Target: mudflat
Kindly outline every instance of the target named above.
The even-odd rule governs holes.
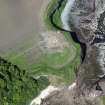
[[[33,39],[37,39],[39,38],[39,34],[38,34],[41,30],[41,25],[42,27],[40,20],[40,10],[45,2],[47,1],[45,0],[0,0],[0,55],[2,51],[8,51],[8,49],[15,48],[17,47],[17,44],[21,44],[25,42],[23,41],[28,41],[28,39],[35,38]]]

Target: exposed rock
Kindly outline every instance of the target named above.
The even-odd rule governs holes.
[[[91,96],[80,94],[78,93],[81,93],[77,91],[79,91],[76,85],[74,86],[72,87],[74,88],[65,88],[58,91],[55,91],[50,94],[47,98],[43,99],[41,105],[101,105],[101,103],[99,99],[96,99],[96,94],[93,93]]]
[[[42,101],[41,105],[100,105],[102,104],[100,101],[99,97],[104,95],[105,91],[105,82],[104,78],[105,72],[104,66],[105,68],[104,55],[104,47],[105,37],[104,39],[105,33],[105,1],[103,0],[68,0],[67,4],[65,8],[67,8],[63,11],[68,13],[65,13],[66,19],[63,24],[65,27],[65,29],[70,29],[76,33],[81,42],[85,43],[87,47],[87,49],[84,62],[82,63],[78,69],[78,71],[76,81],[76,85],[74,88],[70,89],[67,88],[62,90],[53,92],[46,98]],[[64,19],[64,12],[62,15],[62,19]],[[69,5],[70,6],[72,7],[69,8]],[[100,90],[97,89],[101,88],[100,89]],[[99,77],[101,76],[102,78]]]

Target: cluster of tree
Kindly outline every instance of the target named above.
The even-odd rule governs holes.
[[[0,105],[28,105],[35,96],[44,88],[48,85],[49,85],[49,82],[47,78],[43,77],[41,77],[37,79],[34,79],[36,78],[28,74],[26,70],[24,70],[20,69],[17,65],[15,65],[0,57]]]

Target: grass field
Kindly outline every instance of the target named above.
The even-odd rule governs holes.
[[[103,97],[103,104],[105,105],[105,97]]]
[[[66,66],[62,68],[66,73],[68,71],[69,72],[67,76],[67,78],[65,78],[67,82],[68,80],[69,82],[75,79],[72,77],[76,77],[74,75],[74,70],[76,67],[77,66],[80,64],[80,46],[74,42],[73,41],[71,38],[71,36],[67,33],[64,32],[64,34],[63,32],[64,36],[69,43],[73,45],[76,49],[76,56],[71,64],[71,61],[69,64],[65,65]],[[45,13],[44,19],[45,23],[46,23],[49,30],[51,29],[55,31],[58,31],[51,25],[49,17],[49,14],[56,3],[57,1],[56,0],[52,0],[52,1],[48,6],[46,12],[47,10],[47,16]],[[64,7],[67,0],[65,0],[62,5],[60,9],[55,13],[54,20],[56,24],[62,27],[62,24],[60,19],[61,13]],[[72,56],[72,54],[69,54],[69,56]],[[64,60],[63,58],[61,61]]]
[[[28,93],[30,98],[28,101],[34,97],[37,96],[38,93],[47,86],[48,86],[49,82],[54,85],[60,86],[63,85],[70,85],[75,79],[75,75],[74,71],[76,67],[80,64],[80,49],[79,45],[75,44],[67,33],[63,33],[64,35],[64,37],[70,46],[74,46],[72,47],[64,48],[61,52],[43,53],[40,49],[38,41],[40,41],[41,40],[35,41],[38,39],[31,38],[28,40],[27,40],[22,44],[18,44],[19,47],[11,50],[4,55],[4,59],[5,58],[14,64],[15,64],[21,69],[26,71],[27,75],[32,77],[37,80],[38,80],[39,87],[37,87],[36,83],[34,86],[33,83],[34,83],[32,80],[32,84],[28,81],[31,81],[29,77],[22,77],[27,87],[27,90],[26,97]],[[56,2],[56,0],[52,0],[50,4],[48,6],[45,12],[44,19],[45,23],[49,30],[53,30],[56,32],[57,30],[51,25],[49,20],[49,16],[48,16]],[[20,92],[19,89],[16,91],[17,88],[21,86],[19,85],[24,85],[22,82],[22,84],[18,81],[20,80],[14,79],[17,81],[13,82],[17,87],[13,87],[13,88],[15,91],[15,93],[11,93],[14,97],[14,99],[16,103],[20,101],[22,96],[23,98],[25,94],[25,91]],[[62,6],[59,10],[55,15],[55,20],[54,20],[57,24],[61,26],[60,16],[61,12],[64,7],[66,1],[65,1]],[[3,101],[6,103],[3,105],[8,105],[7,99],[8,101],[9,99],[9,97],[4,97]],[[12,81],[8,82],[9,86],[10,86],[12,82],[10,82]],[[20,98],[19,94],[23,94]],[[24,105],[21,103],[19,103],[19,105]],[[26,100],[27,99],[23,100],[25,102]],[[15,71],[14,75],[16,73]],[[29,83],[29,85],[26,84]],[[12,104],[15,105],[15,103]],[[31,89],[32,91],[29,90]],[[38,92],[37,90],[38,88]],[[30,93],[31,91],[31,95]],[[30,86],[32,87],[29,87]]]
[[[46,11],[48,14],[46,15],[45,13],[44,20],[46,24],[48,29],[54,29],[54,28],[50,22],[49,17],[48,15],[51,11],[53,7],[54,7],[57,2],[56,0],[52,0],[50,4],[48,6],[46,10]],[[61,7],[55,14],[54,18],[54,22],[58,24],[57,25],[61,26],[62,24],[60,19],[61,13],[65,5],[67,0],[63,0],[65,1],[63,2]]]
[[[72,43],[75,47],[77,50],[77,55],[73,62],[74,63],[71,63],[67,65],[63,68],[62,69],[66,71],[68,71],[66,75],[67,75],[65,79],[66,81],[70,81],[71,79],[71,82],[74,78],[75,77],[74,72],[75,65],[79,65],[80,61],[80,56],[79,58],[80,54],[80,49],[79,45],[78,45],[75,43],[73,41],[70,36],[66,33],[64,33],[65,38],[70,42],[72,42]],[[66,0],[65,1],[59,11],[57,11],[54,18],[55,18],[54,22],[55,21],[56,24],[57,22],[57,25],[61,26],[60,16],[61,12],[64,7]],[[45,17],[45,19],[44,19],[47,25],[48,29],[50,29],[57,30],[53,28],[52,27],[52,26],[49,20],[49,18],[46,14]],[[53,6],[55,5],[56,1],[57,0],[53,0],[49,5],[47,8],[47,13],[50,13]],[[104,105],[105,105],[105,97],[102,98]]]
[[[61,53],[55,52],[51,54],[49,53],[45,53],[41,52],[40,48],[36,47],[34,47],[34,42],[36,46],[37,42],[34,41],[34,39],[24,43],[24,44],[18,46],[22,49],[18,51],[17,49],[14,50],[7,53],[6,58],[7,58],[14,64],[18,65],[20,68],[25,69],[30,73],[31,72],[35,72],[34,74],[35,76],[44,75],[50,75],[52,74],[59,77],[64,82],[70,84],[74,79],[74,68],[79,65],[80,61],[79,60],[79,54],[80,52],[79,45],[77,45],[71,40],[70,36],[66,33],[64,33],[65,38],[68,43],[72,44],[73,47],[69,48],[65,48]],[[51,11],[53,6],[55,5],[56,1],[57,0],[52,0],[50,4],[48,6],[45,13],[46,13],[44,17],[45,24],[47,25],[49,30],[54,30],[56,31],[56,29],[54,29],[50,23],[48,15]],[[54,20],[57,24],[61,26],[60,15],[63,8],[64,8],[65,2],[64,2],[62,6],[59,10],[55,15],[55,20]],[[53,80],[52,81],[53,83]]]

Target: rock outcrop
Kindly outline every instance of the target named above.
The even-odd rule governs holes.
[[[68,2],[71,7],[67,9],[69,10],[64,10],[64,12],[68,12],[64,15],[67,17],[63,24],[64,24],[65,28],[69,30],[70,29],[74,32],[76,32],[78,38],[81,42],[85,43],[87,48],[84,62],[82,63],[78,69],[78,71],[76,81],[76,86],[72,89],[69,90],[68,88],[63,90],[54,92],[50,95],[44,100],[43,100],[41,105],[100,105],[102,104],[99,98],[104,95],[105,95],[105,0],[68,0],[67,4],[65,5],[69,7],[68,4]]]

